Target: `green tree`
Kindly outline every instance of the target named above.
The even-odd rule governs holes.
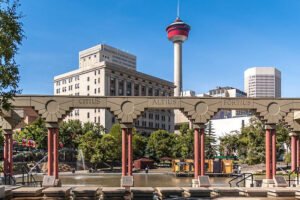
[[[83,134],[83,130],[81,122],[78,120],[67,120],[69,121],[60,123],[59,130],[59,138],[60,142],[62,142],[64,146],[65,147],[73,149],[77,149],[79,144],[79,139]]]
[[[205,142],[206,159],[212,159],[217,155],[216,138],[216,137],[213,126],[211,122],[210,120],[206,129]]]
[[[233,156],[238,149],[239,147],[239,142],[240,132],[232,132],[230,133],[225,135],[219,138],[220,142],[219,149],[220,155],[225,156]]]
[[[102,154],[101,139],[101,135],[97,134],[96,134],[92,131],[88,131],[83,135],[81,136],[79,140],[80,140],[79,149],[82,150],[84,156],[86,160],[95,165],[94,166],[96,169],[97,164],[101,161],[103,156]]]
[[[114,124],[110,130],[109,134],[115,138],[116,140],[117,147],[116,150],[117,150],[116,152],[117,158],[115,159],[120,160],[121,160],[122,150],[122,133],[120,124]]]
[[[22,139],[31,140],[35,141],[36,143],[36,147],[40,149],[47,149],[47,129],[45,125],[45,122],[40,118],[39,118],[31,124],[26,126],[23,130],[14,134],[14,139],[20,143],[22,142]]]
[[[174,144],[172,152],[173,152],[173,157],[186,159],[189,158],[193,158],[194,152],[194,135],[193,130],[189,129],[189,125],[187,124],[182,124],[180,128],[180,134],[176,135],[174,135]]]
[[[276,144],[277,152],[277,156],[278,158],[282,158],[287,154],[286,150],[291,148],[290,140],[290,136],[289,135],[290,131],[288,129],[283,123],[278,123],[276,127],[276,140],[277,140]]]
[[[134,131],[132,144],[133,148],[133,157],[134,159],[138,159],[144,157],[146,153],[147,142],[147,138],[138,133],[134,133],[136,132]]]
[[[163,157],[172,157],[173,151],[173,146],[175,143],[174,138],[175,138],[174,134],[170,134],[170,133],[164,130],[159,130],[152,133],[149,138],[147,146],[147,152],[149,156],[153,159],[158,160]]]
[[[99,159],[104,162],[109,161],[113,161],[117,159],[118,159],[119,155],[118,154],[117,147],[118,149],[118,144],[116,142],[116,138],[109,134],[105,134],[101,139],[101,151],[102,157]]]
[[[0,0],[0,97],[0,107],[5,109],[9,109],[10,105],[9,100],[16,94],[21,93],[18,89],[19,77],[19,73],[18,66],[15,61],[15,56],[18,50],[18,47],[21,43],[24,36],[23,34],[22,23],[20,22],[21,16],[17,11],[19,5],[18,1]]]

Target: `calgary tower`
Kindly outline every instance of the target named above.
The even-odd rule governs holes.
[[[188,39],[190,29],[191,29],[189,25],[182,21],[179,16],[179,2],[178,4],[177,17],[175,21],[166,28],[168,39],[173,42],[174,46],[174,84],[176,88],[174,90],[174,96],[181,96],[182,92],[182,43],[186,40]]]

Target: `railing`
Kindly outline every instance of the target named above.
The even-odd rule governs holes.
[[[236,180],[241,177],[242,177],[242,174],[233,174],[233,176],[236,176],[228,182],[230,186],[231,188],[232,186],[232,182]]]
[[[38,186],[42,186],[42,181],[36,181],[36,180],[33,175],[30,169],[29,171],[28,168],[25,164],[23,167],[22,165],[22,180],[21,182],[17,182],[16,184],[20,184],[24,186],[32,186],[36,187]]]
[[[253,186],[253,180],[254,182],[253,174],[251,173],[244,173],[240,174],[233,174],[233,176],[236,176],[228,182],[231,188],[232,186],[233,181],[238,180],[240,178],[242,179],[238,181],[234,184],[238,187],[240,187],[240,185],[239,184],[243,182],[244,184],[244,188],[246,185],[246,180],[249,178],[251,178],[251,186]]]
[[[6,185],[16,185],[16,179],[10,174],[4,174],[3,184],[4,183]]]
[[[299,183],[299,179],[300,167],[297,167],[295,170],[291,171],[288,175],[289,179],[288,177],[289,187],[291,186],[291,181],[295,182],[296,181],[298,185]],[[291,176],[295,173],[296,173],[297,180],[291,180]]]
[[[244,188],[246,185],[246,180],[249,178],[251,178],[251,187],[253,187],[253,180],[254,182],[253,174],[251,173],[243,173],[243,179],[237,182],[236,181],[236,186],[239,187],[241,186],[239,185],[242,181],[244,184]]]

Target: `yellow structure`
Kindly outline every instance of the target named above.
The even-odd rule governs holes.
[[[174,159],[173,161],[172,159],[172,172],[177,173],[189,175],[187,174],[193,174],[194,170],[194,160],[192,159],[188,159],[182,160],[178,159]],[[221,173],[226,174],[231,174],[233,171],[233,160],[221,160]],[[207,159],[209,160],[205,160],[206,170],[207,173],[214,173],[214,160],[212,159]]]
[[[231,160],[222,160],[222,167],[223,165],[222,169],[223,168],[222,172],[226,174],[232,173],[233,171],[233,161]]]

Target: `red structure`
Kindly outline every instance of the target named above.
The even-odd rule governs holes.
[[[194,129],[194,178],[197,179],[199,175],[201,176],[205,175],[205,128],[203,124],[202,126],[195,128]]]
[[[132,171],[133,155],[132,146],[132,128],[122,128],[122,176],[132,176]]]
[[[4,134],[4,167],[3,171],[5,176],[12,176],[13,174],[13,144],[12,131],[10,130],[3,130]]]
[[[276,131],[274,126],[267,126],[266,129],[265,141],[266,157],[266,179],[273,179],[273,178],[276,174]]]
[[[200,169],[199,168],[199,163],[200,159],[199,152],[200,148],[199,147],[199,130],[200,129],[196,128],[194,130],[194,178],[196,179],[198,178]]]
[[[58,179],[58,170],[59,172],[58,163],[58,144],[59,137],[58,139],[59,131],[59,130],[60,129],[51,127],[52,128],[48,128],[48,175],[51,176],[55,176],[56,179]]]
[[[177,17],[175,21],[166,28],[167,33],[168,35],[168,39],[174,42],[177,41],[181,41],[181,42],[185,41],[188,37],[190,29],[190,26],[184,22],[178,17]]]
[[[137,169],[145,169],[147,167],[150,169],[154,168],[154,161],[152,159],[144,158],[140,158],[142,159],[135,160],[134,163],[134,167]]]
[[[290,135],[291,139],[291,170],[294,171],[297,169],[297,165],[299,168],[299,161],[298,163],[299,157],[299,152],[297,151],[300,147],[298,146],[299,144],[299,139],[295,133],[291,133]]]

